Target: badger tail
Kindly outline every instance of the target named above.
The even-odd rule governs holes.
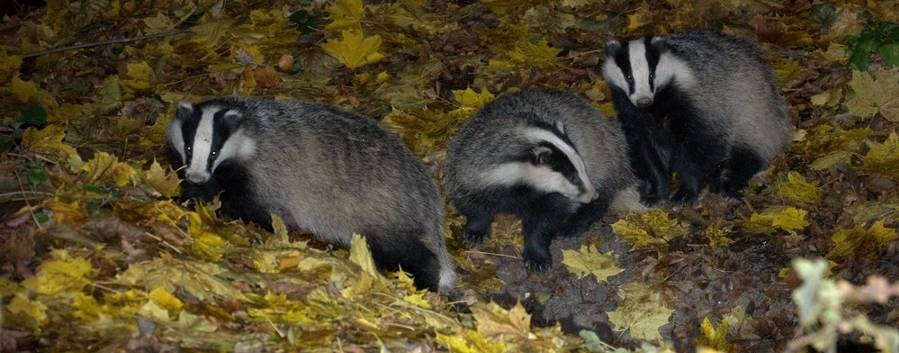
[[[455,274],[453,268],[447,268],[439,256],[429,249],[421,239],[421,232],[400,232],[392,231],[389,236],[380,236],[366,237],[376,264],[381,270],[394,271],[400,269],[409,273],[413,276],[414,283],[417,288],[445,292],[452,289],[455,284]]]

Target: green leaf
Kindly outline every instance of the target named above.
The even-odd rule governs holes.
[[[22,123],[37,126],[44,126],[47,122],[47,114],[46,110],[42,107],[38,105],[28,105],[25,109],[21,111],[18,121]]]
[[[313,32],[319,23],[320,18],[310,13],[305,10],[300,10],[291,14],[288,19],[292,23],[296,26],[298,31],[303,34],[307,34]]]
[[[881,46],[878,51],[882,58],[885,63],[891,66],[899,66],[899,44],[886,44],[888,45]]]
[[[41,184],[47,181],[48,177],[43,168],[27,168],[26,171],[26,177],[28,181],[32,186],[36,186]]]

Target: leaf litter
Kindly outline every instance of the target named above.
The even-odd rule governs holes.
[[[0,48],[1,149],[0,304],[0,350],[236,351],[667,352],[801,351],[807,346],[825,352],[855,341],[883,351],[899,351],[897,303],[899,271],[899,219],[896,75],[896,7],[886,2],[777,3],[748,1],[663,2],[652,7],[642,2],[399,1],[392,3],[340,0],[331,2],[282,1],[266,4],[242,1],[156,2],[145,6],[127,2],[55,2],[4,18],[0,33],[7,39]],[[163,158],[164,130],[176,101],[237,93],[322,101],[378,118],[430,165],[439,181],[447,140],[463,122],[496,96],[531,85],[578,90],[613,117],[607,89],[598,77],[604,42],[611,37],[669,33],[707,25],[758,40],[784,90],[798,134],[789,152],[752,183],[741,203],[708,194],[691,207],[661,207],[641,215],[610,216],[584,236],[556,240],[551,248],[556,262],[548,274],[527,273],[520,262],[521,227],[513,217],[498,217],[491,239],[475,250],[461,246],[461,219],[450,206],[446,223],[448,245],[460,265],[461,297],[453,299],[414,289],[408,274],[376,272],[363,238],[357,237],[349,249],[333,249],[305,234],[287,231],[279,217],[273,217],[274,233],[215,216],[216,203],[189,209],[175,200],[179,179]],[[89,46],[31,55],[54,47],[80,44]]]

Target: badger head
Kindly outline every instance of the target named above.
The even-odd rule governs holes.
[[[579,203],[588,203],[597,197],[597,193],[586,172],[586,168],[582,158],[566,134],[562,123],[551,124],[544,122],[533,122],[517,131],[524,143],[516,144],[521,148],[509,156],[509,161],[484,172],[484,181],[490,185],[514,186],[525,185],[543,193],[557,193]]]
[[[687,80],[692,76],[688,68],[669,51],[664,38],[658,37],[648,37],[624,42],[613,40],[607,41],[606,52],[606,58],[603,65],[603,75],[610,88],[624,93],[634,106],[645,109],[652,106],[656,93],[675,81]]]
[[[166,131],[168,146],[173,152],[175,161],[183,171],[185,181],[192,184],[203,184],[209,181],[215,171],[222,163],[246,158],[253,153],[255,147],[252,141],[247,137],[243,128],[245,118],[244,114],[237,109],[228,109],[219,104],[212,102],[202,103],[196,106],[187,102],[180,102],[175,114]]]

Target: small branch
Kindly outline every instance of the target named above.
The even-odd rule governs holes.
[[[53,48],[26,54],[21,57],[24,59],[31,58],[59,52],[76,49],[80,49],[101,46],[116,44],[121,44],[135,42],[163,37],[171,35],[183,33],[188,31],[188,29],[183,29],[181,30],[175,30],[153,34],[141,37],[123,38],[97,42],[87,43],[75,45]]]

